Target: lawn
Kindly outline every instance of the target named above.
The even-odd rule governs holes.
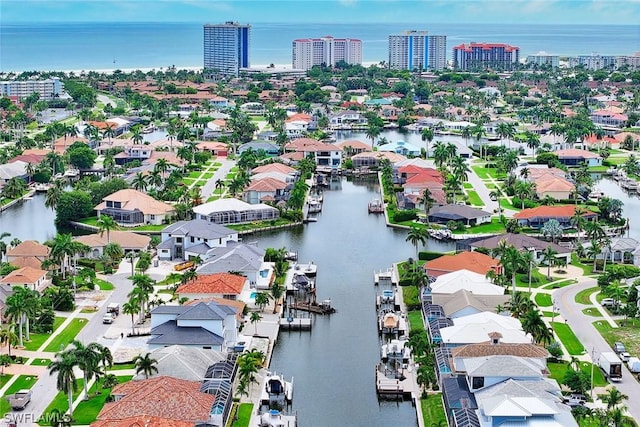
[[[469,202],[474,206],[484,206],[484,204],[482,200],[476,191],[472,190],[467,190],[467,194]]]
[[[201,177],[202,171],[193,171],[188,174],[188,178],[193,179],[197,179]]]
[[[575,297],[575,301],[578,303],[586,305],[592,305],[592,304],[589,298],[591,294],[600,290],[600,288],[596,286],[597,287],[593,287],[585,289],[577,293]]]
[[[563,381],[565,374],[569,367],[568,363],[558,363],[548,362],[547,366],[550,372],[550,377],[556,380],[560,383]],[[595,365],[593,370],[594,378],[594,387],[603,387],[608,384],[606,380],[603,375],[602,371]],[[592,364],[588,362],[580,362],[580,370],[586,373],[591,377],[591,368]]]
[[[440,393],[432,395],[425,399],[421,398],[420,401],[424,423],[427,426],[435,425],[439,425],[440,421],[444,421],[445,425],[447,421],[446,416],[443,405],[442,398]]]
[[[410,331],[419,330],[424,330],[424,324],[421,310],[413,310],[415,311],[410,311],[407,316],[409,321],[410,327]]]
[[[473,188],[474,188],[472,184],[468,182],[464,182],[463,185],[464,189],[467,190],[473,190]]]
[[[37,376],[33,376],[21,375],[14,382],[6,391],[4,396],[6,396],[15,393],[20,390],[25,389],[31,389],[36,382],[38,378]],[[2,398],[0,401],[0,414],[3,416],[12,409],[6,399]],[[6,382],[12,376],[7,375],[2,377],[2,385],[6,384]]]
[[[98,285],[101,290],[106,291],[113,290],[115,286],[111,283],[104,280],[99,279],[95,278],[97,279],[93,279],[93,283]]]
[[[519,211],[521,210],[521,206],[517,206],[517,207],[511,204],[507,199],[501,198],[500,201],[500,205],[502,209],[505,209]]]
[[[84,425],[88,425],[94,421],[95,421],[98,414],[104,405],[108,396],[110,395],[111,390],[110,388],[104,389],[96,384],[95,381],[89,391],[90,399],[79,403],[74,412],[74,420],[73,424]],[[131,380],[132,376],[117,376],[119,383],[123,383]]]
[[[113,366],[107,370],[109,371],[125,370],[130,369],[135,369],[135,364],[133,363],[120,363],[112,365]]]
[[[640,326],[638,323],[638,318],[634,321],[627,321],[627,326],[613,329],[608,322],[599,320],[594,322],[593,325],[600,333],[605,340],[610,345],[618,341],[623,343],[626,349],[630,354],[635,355],[640,354]]]
[[[31,333],[30,336],[31,341],[24,341],[25,350],[33,351],[37,351],[42,345],[51,335],[50,333],[45,333],[41,334]],[[54,322],[54,326],[53,324],[54,331],[63,323],[66,318],[64,317],[55,317]]]
[[[492,218],[491,223],[484,223],[477,226],[471,227],[461,231],[454,231],[454,234],[465,234],[488,233],[496,233],[494,234],[504,233],[505,231],[504,225],[502,224],[498,218]]]
[[[250,422],[251,417],[253,410],[253,404],[249,403],[241,403],[238,407],[236,415],[237,420],[233,422],[232,427],[248,427]]]
[[[226,224],[227,227],[237,231],[247,231],[258,230],[275,226],[278,226],[292,224],[292,221],[280,218],[275,220],[248,223],[244,224]]]
[[[582,311],[585,315],[597,317],[602,317],[601,313],[595,308],[594,307],[590,307],[588,308],[582,310]]]
[[[498,180],[502,178],[499,176],[496,168],[487,168],[483,166],[472,166],[472,168],[481,179],[489,179],[493,178],[494,180]],[[503,178],[504,174],[502,174]]]
[[[45,351],[50,352],[57,352],[64,349],[78,334],[85,325],[87,324],[87,319],[73,318],[66,328],[53,338],[53,339],[45,349]]]
[[[537,288],[541,286],[545,287],[544,286],[550,282],[547,280],[546,275],[541,273],[533,268],[532,273],[531,288]],[[516,287],[528,287],[529,283],[528,274],[524,273],[525,274],[516,274]],[[552,276],[552,280],[556,280],[553,278]]]
[[[567,279],[565,280],[557,281],[554,283],[547,285],[544,286],[543,289],[556,289],[571,285],[577,283],[577,280],[573,279]]]
[[[549,294],[537,293],[534,298],[536,304],[540,307],[551,307],[553,304],[551,295]]]
[[[129,230],[134,231],[139,231],[160,232],[169,225],[167,224],[160,224],[158,225],[145,225],[133,227],[129,228]]]
[[[214,174],[213,172],[207,172],[202,175],[202,178],[207,180],[212,178]]]
[[[47,408],[45,409],[44,413],[52,413],[56,408],[59,412],[64,414],[69,408],[68,401],[68,397],[66,393],[58,392]],[[83,391],[84,381],[81,377],[77,381],[77,389],[72,393],[72,397],[74,401],[79,395]],[[47,419],[41,421],[37,424],[44,425],[48,425],[50,424]],[[78,415],[75,412],[74,415]]]
[[[554,331],[566,348],[570,355],[582,355],[585,351],[584,347],[575,335],[571,329],[568,324],[564,323],[557,322],[553,322],[552,325]]]

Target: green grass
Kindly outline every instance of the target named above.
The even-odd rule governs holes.
[[[546,286],[549,282],[545,275],[533,268],[532,273],[531,287],[534,288],[542,287]],[[528,288],[529,284],[528,274],[516,274],[516,287],[524,287]],[[552,280],[556,280],[553,278],[552,276]]]
[[[79,403],[74,412],[74,420],[73,424],[82,425],[88,425],[95,421],[98,414],[104,405],[108,396],[110,395],[111,390],[110,388],[104,389],[95,382],[89,390],[90,399]],[[119,383],[123,383],[131,380],[132,376],[119,376],[118,379]]]
[[[111,283],[104,280],[99,279],[95,278],[97,279],[93,279],[94,284],[97,284],[101,290],[106,291],[113,290],[115,286]]]
[[[553,312],[549,311],[541,311],[542,315],[545,317],[552,317],[554,316]]]
[[[640,354],[640,326],[637,319],[634,321],[628,320],[625,327],[613,328],[611,326],[607,321],[601,320],[596,321],[592,324],[610,346],[615,342],[622,342],[625,346],[625,348],[630,354],[635,355]]]
[[[250,403],[240,403],[236,414],[237,420],[233,422],[232,427],[248,427],[249,425],[254,405]]]
[[[482,200],[476,191],[472,190],[467,190],[467,194],[469,202],[474,206],[484,206],[484,204]]]
[[[500,201],[500,205],[502,209],[506,209],[510,210],[519,211],[521,210],[521,206],[515,206],[508,201],[507,199],[501,198]]]
[[[547,366],[550,372],[550,377],[554,379],[560,383],[563,381],[565,374],[569,367],[568,363],[560,363],[548,362]],[[594,387],[603,387],[608,384],[606,380],[603,375],[602,371],[595,365],[593,370],[594,378]],[[580,362],[580,370],[588,374],[589,378],[591,378],[591,368],[592,364],[589,362]]]
[[[51,362],[51,360],[50,359],[42,358],[35,358],[37,359],[33,359],[33,361],[28,365],[35,366],[48,366]]]
[[[543,289],[556,289],[565,287],[573,284],[578,283],[578,281],[574,279],[567,279],[565,280],[557,281],[553,283],[544,286]]]
[[[227,227],[237,231],[245,231],[259,230],[264,228],[268,228],[273,226],[277,226],[291,224],[292,222],[285,219],[280,218],[274,221],[265,221],[255,222],[243,224],[226,224]]]
[[[554,331],[569,353],[571,355],[580,355],[584,354],[585,350],[582,344],[575,335],[571,329],[568,324],[557,322],[553,322],[552,325]]]
[[[54,398],[45,410],[44,413],[50,413],[57,409],[61,413],[65,413],[69,408],[68,401],[68,397],[66,393],[58,392]],[[73,400],[75,400],[83,390],[84,380],[81,378],[77,380],[77,389],[72,394]],[[49,422],[42,421],[42,425],[49,425]],[[76,415],[75,411],[73,415]]]
[[[37,351],[42,345],[52,334],[46,333],[41,334],[31,333],[30,336],[31,340],[27,342],[26,340],[24,343],[25,350],[33,351]],[[53,324],[54,331],[63,323],[66,318],[64,317],[55,317],[54,322],[54,326]]]
[[[123,364],[118,363],[120,364],[115,364],[110,368],[107,370],[110,371],[124,370],[131,369],[135,369],[135,364],[133,363],[121,363]]]
[[[552,299],[550,294],[547,294],[539,293],[535,295],[534,299],[536,304],[540,307],[551,307],[553,304]]]
[[[410,331],[419,330],[424,330],[424,324],[421,311],[419,310],[413,310],[415,311],[410,311],[407,316],[409,321],[410,327]]]
[[[31,389],[36,382],[38,378],[37,376],[20,375],[14,382],[6,391],[4,396],[10,395],[24,389]],[[0,398],[0,414],[3,416],[12,409],[11,408],[8,402],[5,398]],[[13,376],[7,375],[2,377],[2,386]]]
[[[420,401],[424,423],[427,426],[434,425],[438,425],[439,421],[444,421],[446,426],[446,416],[443,405],[442,398],[441,394],[434,394],[425,399],[421,398]]]
[[[202,173],[202,171],[193,171],[188,174],[188,178],[193,179],[198,179]]]
[[[595,292],[599,291],[599,287],[595,286],[597,287],[593,287],[585,289],[577,293],[575,297],[575,301],[578,303],[586,305],[592,305],[591,301],[590,300],[590,295],[594,293]]]
[[[582,313],[589,316],[598,317],[602,317],[601,313],[594,307],[590,307],[585,309],[584,310],[583,308]]]
[[[492,218],[491,223],[486,223],[471,227],[461,231],[455,231],[454,234],[460,234],[493,233],[498,234],[506,232],[504,226],[498,218]]]
[[[474,188],[472,184],[468,182],[464,182],[463,184],[463,188],[466,190],[473,190],[473,188]]]
[[[129,228],[129,230],[136,231],[146,231],[159,232],[161,231],[169,225],[167,224],[160,224],[158,225],[145,225],[133,227]]]
[[[78,334],[87,323],[87,319],[73,318],[66,328],[53,338],[53,339],[45,349],[45,351],[50,352],[57,352],[65,348]]]
[[[497,169],[495,168],[487,168],[483,166],[476,165],[471,167],[481,179],[489,179],[493,178],[494,180],[498,180],[504,177],[504,174],[498,174]]]
[[[205,172],[202,176],[202,178],[207,180],[212,178],[214,174],[214,172]]]

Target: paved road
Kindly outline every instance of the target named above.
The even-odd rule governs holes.
[[[582,309],[589,307],[575,302],[575,295],[581,290],[592,287],[597,286],[596,279],[584,278],[576,285],[558,289],[554,294],[554,298],[557,302],[561,314],[568,322],[574,332],[589,353],[595,350],[595,361],[599,358],[600,353],[613,350],[601,336],[597,330],[593,327],[592,323],[595,319],[582,313]],[[620,391],[629,397],[626,403],[629,414],[636,420],[640,420],[640,406],[636,403],[640,401],[640,385],[633,374],[628,370],[625,364],[623,364],[623,377],[622,381],[613,383]]]
[[[229,172],[236,162],[228,159],[224,157],[217,157],[215,161],[223,164],[215,171],[213,176],[207,182],[202,188],[201,193],[203,200],[207,200],[216,190],[215,185],[218,179],[224,181]]]
[[[485,206],[484,210],[492,213],[498,209],[498,205],[497,201],[492,201],[489,195],[490,191],[482,180],[471,167],[470,168],[470,173],[468,173],[468,182],[472,184],[473,188],[478,194],[478,195],[482,200]],[[470,167],[472,164],[470,163]]]

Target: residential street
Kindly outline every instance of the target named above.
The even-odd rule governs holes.
[[[586,356],[590,356],[591,352],[595,350],[595,360],[598,360],[600,353],[608,351],[613,351],[592,324],[597,318],[583,314],[582,309],[589,307],[575,302],[575,295],[582,290],[592,287],[597,286],[596,280],[591,278],[581,278],[578,284],[559,289],[554,292],[554,299],[557,303],[559,310],[561,316],[566,319],[577,337],[581,341],[588,353]],[[625,403],[628,409],[629,415],[635,419],[640,421],[640,407],[636,404],[640,399],[640,384],[632,373],[627,369],[626,364],[623,364],[623,377],[622,381],[613,383],[620,391],[628,396],[628,400]]]

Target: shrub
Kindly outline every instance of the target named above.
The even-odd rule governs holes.
[[[436,259],[442,256],[443,256],[443,254],[438,252],[420,251],[418,255],[418,259],[421,260],[428,261]]]
[[[525,199],[524,202],[524,208],[533,208],[539,205],[534,201],[529,199]],[[512,199],[512,203],[514,207],[521,208],[523,200],[517,197],[513,197]]]
[[[558,156],[554,153],[549,152],[545,153],[542,153],[537,156],[536,161],[537,163],[550,165],[554,164],[558,162]]]
[[[419,291],[416,287],[412,286],[405,286],[402,291],[403,291],[403,300],[406,306],[408,311],[414,310],[418,310],[421,308],[419,298]]]
[[[393,215],[393,218],[395,222],[399,222],[410,221],[415,220],[417,217],[417,210],[413,209],[415,210],[407,210],[395,211]]]

